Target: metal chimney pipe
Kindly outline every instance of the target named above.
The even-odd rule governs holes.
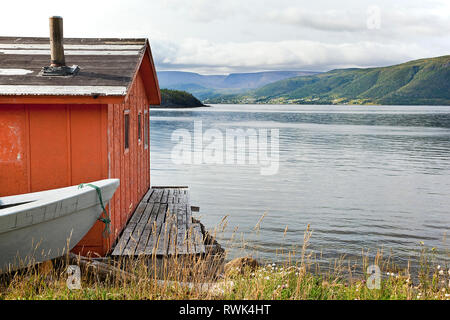
[[[65,62],[63,42],[63,21],[62,17],[58,16],[49,17],[50,35],[51,61],[51,67],[60,67],[65,66]]]

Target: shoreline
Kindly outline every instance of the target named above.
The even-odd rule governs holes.
[[[379,106],[392,107],[398,106],[399,107],[405,106],[418,107],[422,106],[425,107],[450,107],[450,104],[391,104],[380,104],[374,103],[358,104],[342,103],[344,104],[332,103],[283,103],[261,102],[238,102],[240,103],[223,102],[221,103],[215,102],[209,104],[212,105],[258,105],[291,106],[289,105],[296,106],[304,106],[302,105],[309,106],[371,106],[375,107]]]
[[[162,105],[160,106],[150,106],[150,109],[185,109],[200,108],[207,107],[209,108],[213,106],[209,105],[195,106],[175,105],[168,105],[162,106]]]

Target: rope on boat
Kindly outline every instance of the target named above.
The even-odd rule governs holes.
[[[102,212],[102,216],[97,219],[100,221],[104,223],[105,227],[102,233],[104,238],[108,238],[108,237],[111,233],[110,224],[111,226],[111,221],[109,213],[106,209],[104,205],[100,188],[92,184],[83,184],[83,183],[78,186],[78,190],[86,186],[90,187],[95,189],[99,198],[101,206],[103,210]],[[104,213],[105,216],[103,216]]]

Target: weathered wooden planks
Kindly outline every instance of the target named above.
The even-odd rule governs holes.
[[[134,252],[138,244],[142,234],[144,228],[147,223],[149,217],[152,209],[153,208],[153,204],[141,202],[140,206],[144,207],[144,210],[140,213],[140,217],[133,231],[130,236],[130,238],[124,250],[123,254],[127,255],[131,255],[135,253]]]
[[[150,189],[143,198],[137,208],[113,251],[112,256],[118,256],[123,255],[128,256],[151,255],[163,256],[174,255],[205,254],[205,248],[200,225],[192,222],[192,211],[190,202],[189,191],[186,187],[156,187]]]
[[[146,253],[150,254],[161,255],[167,255],[167,251],[169,238],[168,234],[171,230],[165,222],[167,220],[170,220],[170,217],[167,219],[167,216],[171,216],[170,215],[170,209],[167,204],[162,204],[162,205],[158,214],[158,217],[154,226],[155,231],[151,237],[151,241],[147,244],[146,249]]]
[[[144,196],[142,200],[140,201],[143,202],[148,202],[148,201],[150,197],[154,191],[153,187],[152,189],[151,187]]]
[[[195,252],[196,254],[205,253],[205,248],[203,236],[203,233],[202,233],[200,224],[196,223],[197,224],[193,224],[192,229],[193,227],[193,240],[195,244]]]
[[[131,236],[134,231],[137,224],[137,223],[141,217],[142,212],[143,212],[147,205],[147,203],[143,202],[141,202],[138,206],[136,210],[128,223],[113,251],[112,255],[122,255],[124,250],[126,248]]]

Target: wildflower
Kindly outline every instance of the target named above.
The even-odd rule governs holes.
[[[447,294],[446,292],[445,297],[450,297],[450,294]]]
[[[439,275],[444,275],[444,271],[442,270],[440,270],[439,273]]]
[[[387,272],[387,276],[390,276],[390,274],[391,273]]]
[[[441,268],[440,264],[439,266],[438,264],[437,269],[440,270]]]
[[[268,276],[267,276],[263,279],[268,280],[271,278]]]

